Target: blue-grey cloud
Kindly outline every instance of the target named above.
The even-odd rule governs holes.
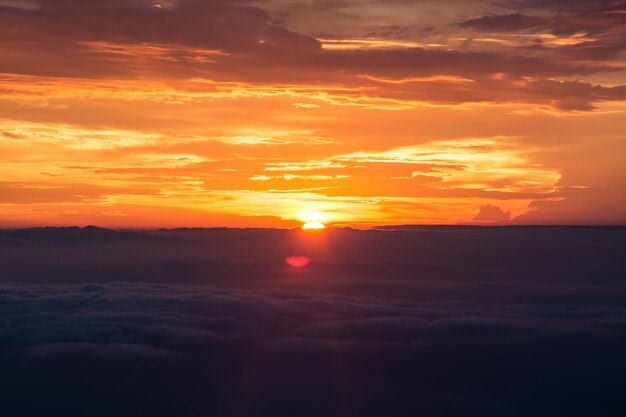
[[[286,416],[290,415],[393,416],[586,416],[601,413],[605,417],[621,416],[626,406],[622,393],[626,323],[624,273],[624,228],[526,227],[403,227],[366,231],[328,229],[324,239],[302,240],[299,231],[204,229],[148,231],[117,231],[94,228],[49,228],[1,231],[0,338],[0,397],[4,412],[12,416],[172,416]],[[281,260],[284,253],[308,254],[313,262],[304,270],[288,270]]]

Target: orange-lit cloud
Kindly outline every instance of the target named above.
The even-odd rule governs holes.
[[[465,223],[498,221],[516,223],[626,223],[625,165],[623,161],[626,101],[626,24],[623,5],[608,2],[512,1],[493,6],[487,0],[462,5],[450,0],[427,6],[421,1],[294,2],[287,0],[252,2],[177,0],[158,3],[136,0],[112,2],[37,0],[0,6],[0,210],[4,225],[63,224],[98,224],[125,227],[144,227],[194,225],[290,226],[299,223],[302,212],[319,212],[330,225],[369,225],[389,223]]]

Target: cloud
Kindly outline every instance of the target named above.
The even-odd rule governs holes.
[[[187,229],[140,231],[119,231],[96,228],[47,228],[0,231],[0,383],[3,412],[18,416],[45,414],[50,417],[169,415],[280,416],[315,416],[337,412],[367,417],[391,412],[395,416],[493,415],[586,416],[601,402],[603,416],[620,417],[625,406],[620,383],[624,369],[625,288],[623,284],[625,239],[624,227],[449,227],[408,226],[375,230],[330,229],[313,239],[297,230],[259,229]],[[308,255],[312,262],[304,269],[288,268],[282,258],[295,254]]]
[[[483,17],[468,20],[462,23],[461,26],[476,28],[482,30],[489,30],[514,31],[535,28],[545,25],[547,22],[545,18],[524,15],[519,13],[513,13],[515,14],[481,16]]]
[[[52,185],[45,183],[13,183],[0,181],[0,204],[5,204],[9,203],[22,204],[54,203],[65,202],[91,202],[100,201],[108,196],[133,193],[134,194],[153,194],[154,190],[144,189],[110,188],[94,185],[71,184],[59,185]]]
[[[16,415],[52,410],[49,415],[79,416],[89,408],[93,416],[131,415],[139,405],[153,416],[169,415],[174,410],[187,417],[218,409],[224,415],[290,415],[299,408],[304,416],[348,407],[360,416],[375,416],[388,409],[398,416],[412,415],[443,416],[455,408],[464,415],[479,410],[480,415],[524,414],[531,409],[526,398],[533,395],[532,410],[566,412],[569,416],[586,415],[574,393],[585,389],[588,399],[601,398],[593,388],[601,388],[605,416],[617,416],[623,401],[617,385],[623,364],[622,324],[626,318],[623,309],[607,307],[579,307],[552,305],[486,305],[458,302],[415,302],[276,290],[250,291],[138,283],[85,284],[66,286],[1,287],[0,344],[4,409]],[[93,404],[106,397],[106,407],[93,410]],[[21,401],[27,387],[31,401]],[[568,378],[570,371],[585,378]],[[415,402],[415,391],[425,397]],[[543,381],[535,379],[540,371]]]
[[[623,100],[625,95],[617,90],[599,97],[587,94],[577,96],[571,90],[567,96],[556,90],[535,91],[530,83],[519,82],[525,79],[546,81],[555,77],[576,77],[621,70],[606,60],[581,60],[576,55],[597,53],[590,50],[607,51],[619,44],[621,38],[587,41],[540,53],[532,49],[510,48],[505,51],[487,50],[465,50],[461,47],[396,41],[395,48],[346,50],[322,49],[319,39],[287,28],[256,3],[215,1],[207,2],[182,0],[162,8],[153,8],[151,2],[119,1],[104,6],[94,2],[41,2],[33,9],[5,7],[0,12],[0,20],[7,32],[20,30],[21,39],[6,39],[2,72],[27,75],[83,78],[146,79],[172,79],[210,78],[223,82],[247,82],[255,85],[271,83],[283,89],[289,86],[315,86],[313,95],[322,92],[329,95],[329,101],[342,105],[400,108],[412,108],[420,103],[525,102],[552,105],[563,110],[591,110],[595,102],[606,100]],[[512,18],[524,27],[535,18],[517,14],[488,16],[466,21],[463,26],[483,29],[487,27],[510,26]],[[338,97],[332,88],[339,86],[353,89],[352,93]],[[71,56],[76,65],[68,67],[58,56]],[[424,80],[417,85],[409,86],[402,81],[410,78]],[[366,42],[358,39],[332,39],[327,42]],[[466,80],[474,84],[470,87],[448,80]],[[507,75],[496,82],[491,78],[498,73]],[[563,100],[579,105],[559,105]],[[392,41],[379,41],[388,46]],[[596,89],[612,87],[596,85]]]
[[[509,211],[505,212],[499,207],[490,205],[480,206],[480,212],[475,216],[473,220],[479,222],[496,223],[509,222],[511,219],[511,214]]]
[[[28,20],[41,22],[43,26],[30,28],[23,35],[40,33],[44,31],[58,39],[129,41],[135,43],[169,43],[216,48],[227,48],[235,50],[247,49],[258,46],[260,42],[269,47],[278,47],[315,46],[316,42],[311,38],[294,33],[274,24],[269,15],[260,8],[252,7],[245,1],[233,2],[221,0],[200,1],[196,0],[183,0],[175,2],[171,7],[153,8],[153,1],[129,0],[119,0],[110,2],[63,0],[37,1],[37,8],[27,10],[6,8],[2,10],[4,15],[10,14],[16,19],[7,30]]]
[[[514,219],[517,224],[545,224],[549,223],[560,224],[584,224],[589,223],[590,214],[594,212],[602,212],[603,217],[592,223],[599,224],[614,224],[624,222],[626,189],[618,185],[612,185],[608,187],[560,187],[554,198],[543,201],[534,201],[530,203],[530,210]]]
[[[500,7],[523,11],[509,14],[490,14],[462,22],[460,26],[473,28],[480,31],[505,33],[513,31],[520,31],[535,35],[535,43],[550,45],[549,49],[567,60],[584,60],[588,62],[615,59],[626,47],[626,32],[623,28],[626,21],[626,3],[619,1],[600,1],[578,2],[520,0],[499,3]],[[546,37],[540,32],[547,32],[559,38],[554,43],[545,43]]]
[[[0,230],[2,282],[32,284],[70,284],[88,281],[104,283],[115,281],[145,281],[191,285],[203,285],[251,290],[280,289],[364,296],[378,298],[408,298],[416,300],[462,300],[476,303],[485,302],[521,303],[526,302],[560,304],[611,305],[624,293],[618,288],[611,288],[610,274],[592,283],[586,281],[587,271],[610,265],[618,276],[623,244],[622,228],[527,228],[521,227],[482,229],[478,235],[473,227],[435,227],[421,226],[414,232],[387,233],[383,230],[328,229],[321,240],[309,239],[297,229],[260,230],[192,229],[149,231],[118,231],[95,228],[40,228],[20,230]],[[313,261],[301,277],[285,266],[283,258],[296,255],[306,255]],[[572,259],[571,252],[585,251],[589,256]],[[565,263],[562,274],[553,274],[554,266]],[[72,255],[81,246],[86,249],[78,259]],[[523,250],[529,245],[536,249],[531,256]],[[603,241],[603,245],[593,246],[590,241]],[[486,256],[477,257],[468,247]],[[604,254],[607,246],[617,249]],[[448,263],[450,258],[456,259],[453,267]],[[532,270],[532,279],[526,276]]]
[[[414,194],[405,190],[398,195],[432,196],[445,189],[453,196],[455,192],[467,192],[469,196],[474,191],[482,195],[492,192],[503,196],[507,194],[542,193],[548,194],[554,190],[554,185],[558,180],[559,174],[549,169],[527,163],[522,155],[517,154],[512,148],[513,138],[494,137],[496,138],[467,138],[456,140],[430,142],[419,145],[391,149],[383,152],[357,152],[352,154],[335,156],[336,161],[358,163],[362,168],[361,177],[367,174],[367,164],[380,164],[407,165],[405,177],[394,177],[378,180],[398,184],[402,188],[408,183],[420,183],[421,187],[414,189]],[[393,195],[392,186],[387,194],[382,190],[377,190],[375,185],[367,184],[364,188],[368,188],[379,195]]]
[[[158,9],[152,1],[116,0],[112,1],[3,1],[0,11],[0,131],[6,194],[0,209],[4,224],[91,224],[104,212],[108,226],[152,225],[181,225],[184,217],[202,225],[215,225],[227,215],[245,215],[248,220],[260,215],[290,219],[302,204],[315,204],[333,212],[338,221],[355,224],[470,222],[479,206],[505,204],[515,218],[542,205],[563,208],[572,207],[553,200],[574,198],[558,194],[559,181],[575,157],[544,158],[543,153],[565,155],[569,150],[602,140],[608,155],[621,155],[619,135],[626,92],[620,55],[624,47],[623,2],[501,1],[335,1],[162,1]],[[464,149],[474,138],[517,137],[509,149],[502,150],[496,140],[479,151]],[[578,177],[566,187],[592,187],[610,195],[615,182]],[[574,217],[593,222],[610,220],[603,203]],[[424,161],[427,155],[409,155],[413,163],[398,162],[403,153],[424,150],[427,143],[439,144],[429,157],[441,156],[439,161]],[[608,157],[596,155],[584,170],[592,178]],[[336,159],[359,153],[371,156],[367,162]],[[466,151],[474,159],[461,163],[449,160]],[[610,203],[611,221],[618,219],[616,204]],[[396,160],[378,163],[374,155]],[[180,207],[174,223],[172,204]]]

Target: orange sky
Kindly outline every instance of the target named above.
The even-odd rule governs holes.
[[[619,1],[509,0],[493,1],[425,0],[266,1],[184,0],[156,2],[139,0],[0,0],[0,227],[93,224],[110,227],[239,226],[294,226],[305,220],[320,220],[330,224],[363,227],[384,224],[622,224],[626,223],[626,3]]]

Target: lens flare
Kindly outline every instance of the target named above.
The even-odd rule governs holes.
[[[307,266],[310,262],[310,259],[306,256],[290,256],[285,258],[285,261],[289,266],[297,268],[303,267]]]

